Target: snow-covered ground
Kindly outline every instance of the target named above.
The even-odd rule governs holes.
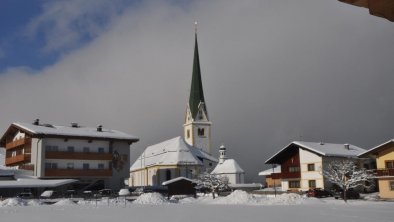
[[[52,205],[42,205],[39,200],[32,200],[26,201],[18,199],[8,199],[0,202],[0,215],[1,221],[11,222],[15,221],[44,222],[48,221],[67,222],[81,221],[85,222],[110,221],[125,221],[148,222],[169,221],[173,222],[180,221],[219,221],[233,222],[238,221],[245,222],[254,221],[285,222],[283,221],[328,222],[332,221],[339,222],[390,222],[394,221],[394,202],[375,201],[371,196],[365,200],[351,200],[347,203],[331,198],[320,199],[303,197],[296,194],[283,194],[276,197],[259,195],[253,195],[237,191],[226,197],[219,197],[213,200],[211,196],[201,196],[196,199],[188,197],[179,199],[175,198],[168,200],[159,194],[155,193],[143,194],[134,201],[125,203],[123,198],[98,201],[80,201],[76,203],[67,199],[63,199]]]

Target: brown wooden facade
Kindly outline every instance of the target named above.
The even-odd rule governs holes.
[[[23,165],[30,162],[31,160],[31,138],[26,137],[28,138],[24,138],[12,141],[12,140],[5,144],[6,155],[5,160],[5,164],[6,166],[10,166]]]

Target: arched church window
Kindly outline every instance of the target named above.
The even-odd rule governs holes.
[[[187,133],[187,138],[190,138],[190,130],[188,128]]]
[[[166,172],[166,180],[170,180],[171,178],[171,170],[167,169]]]
[[[204,128],[198,128],[198,136],[205,136],[205,132]]]

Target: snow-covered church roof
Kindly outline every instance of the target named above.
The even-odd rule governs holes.
[[[213,174],[229,174],[244,173],[244,171],[234,159],[227,159],[222,163],[218,163],[214,170],[210,173]]]
[[[217,159],[212,156],[201,149],[191,146],[185,142],[182,137],[176,137],[148,147],[147,147],[143,153],[142,153],[129,169],[133,171],[146,167],[157,165],[201,165],[203,164],[201,160],[206,159],[217,163]]]

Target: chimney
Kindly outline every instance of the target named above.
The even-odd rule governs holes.
[[[344,144],[345,149],[350,150],[350,145],[348,144]]]
[[[39,125],[39,119],[35,119],[33,123],[33,125]]]
[[[73,122],[71,123],[71,127],[76,128],[80,127],[78,125],[78,124],[79,123]]]
[[[102,125],[98,125],[97,127],[97,131],[100,132],[102,132]]]

